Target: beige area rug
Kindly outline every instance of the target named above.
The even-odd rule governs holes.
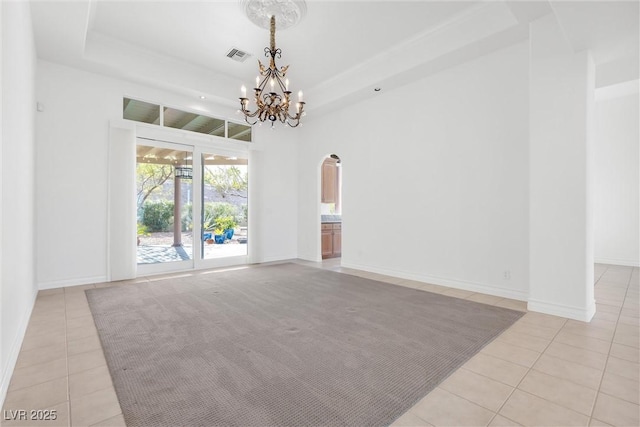
[[[393,285],[345,274],[292,264],[281,264],[118,287],[88,290],[87,295],[126,422],[129,426],[371,426],[390,424],[488,343],[522,316],[520,312]]]

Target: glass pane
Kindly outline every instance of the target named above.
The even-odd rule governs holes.
[[[138,239],[137,256],[137,264],[150,264],[191,260],[193,251],[192,232],[193,227],[192,214],[192,181],[190,177],[192,169],[192,153],[179,150],[149,146],[138,145],[136,170],[137,188],[137,235]]]
[[[251,142],[251,126],[229,122],[228,125],[228,137],[231,139],[241,140],[244,141]]]
[[[193,113],[183,111],[166,107],[164,109],[164,126],[178,129],[224,137],[224,120],[209,117]]]
[[[154,124],[159,124],[160,114],[160,106],[154,104],[127,98],[123,98],[123,118],[140,122]]]
[[[202,259],[208,259],[247,255],[248,229],[248,163],[247,159],[210,154],[202,154],[202,174],[203,178],[202,189],[203,198],[202,203]]]

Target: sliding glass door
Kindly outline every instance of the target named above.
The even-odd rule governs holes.
[[[177,144],[161,143],[154,141],[145,141],[138,144],[136,150],[136,188],[137,210],[137,261],[139,274],[186,269],[193,268],[193,183],[193,148]]]
[[[138,138],[136,150],[137,238],[137,276],[174,271],[242,264],[246,263],[248,258],[248,155],[244,152]]]
[[[247,256],[248,230],[248,159],[235,155],[223,154],[211,152],[203,152],[200,157],[201,165],[201,222],[202,236],[200,253],[202,260],[212,260]]]

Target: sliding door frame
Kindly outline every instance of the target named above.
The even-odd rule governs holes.
[[[202,154],[214,154],[246,158],[251,163],[250,144],[242,141],[231,142],[227,139],[206,135],[201,135],[189,132],[136,123],[136,144],[155,144],[168,145],[191,152],[193,172],[192,187],[193,201],[192,206],[193,230],[193,240],[192,259],[187,266],[184,262],[173,262],[158,264],[137,265],[136,277],[173,272],[198,270],[212,268],[250,264],[251,238],[247,243],[247,255],[219,258],[203,259],[202,254],[202,184]],[[250,234],[251,226],[249,219],[248,231]],[[131,217],[135,220],[135,214]],[[159,265],[162,267],[150,267]],[[248,199],[248,203],[252,202]]]
[[[194,246],[191,259],[145,264],[137,264],[137,276],[159,274],[170,272],[188,270],[193,269],[194,265],[194,260],[196,255]],[[194,158],[194,146],[172,142],[162,141],[137,136],[136,141],[136,146],[142,145],[168,149],[190,153]],[[195,200],[194,185],[195,180],[192,180],[192,196]],[[174,218],[174,221],[181,221],[181,218]],[[192,235],[192,241],[195,241],[195,235]],[[193,204],[191,210],[195,211]]]

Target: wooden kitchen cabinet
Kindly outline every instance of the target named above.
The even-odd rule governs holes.
[[[322,259],[337,257],[341,256],[341,223],[322,223],[321,239],[322,249]]]
[[[322,258],[324,259],[329,258],[333,256],[333,235],[332,224],[322,224],[321,240],[322,248]]]
[[[339,197],[338,193],[339,189],[338,174],[337,159],[327,158],[322,165],[322,186],[321,203],[338,203]]]
[[[337,223],[339,224],[333,224],[333,237],[332,241],[333,257],[336,257],[341,256],[341,224]]]

